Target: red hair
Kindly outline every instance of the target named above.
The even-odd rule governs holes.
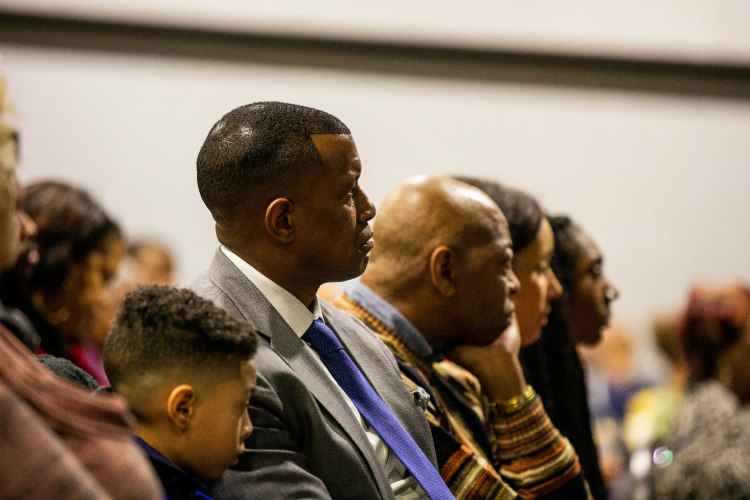
[[[715,374],[719,356],[740,339],[750,323],[750,288],[747,284],[736,283],[722,288],[713,288],[703,285],[695,286],[691,291],[686,309],[682,318],[681,339],[688,367],[690,381],[698,381],[710,378]]]

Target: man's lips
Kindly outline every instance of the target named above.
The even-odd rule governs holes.
[[[372,249],[374,245],[373,235],[373,231],[369,228],[364,231],[360,240],[361,241],[360,246],[368,249]]]

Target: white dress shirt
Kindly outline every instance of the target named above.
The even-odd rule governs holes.
[[[222,245],[221,250],[237,267],[261,292],[300,339],[315,319],[323,318],[321,309],[317,297],[312,304],[312,311],[288,291],[261,273],[230,250]],[[407,471],[403,464],[376,432],[363,418],[349,398],[332,377],[318,355],[308,344],[304,343],[305,347],[310,350],[333,382],[366,433],[367,437],[383,467],[392,489],[397,500],[415,500],[427,498],[426,493],[413,476],[404,477]]]

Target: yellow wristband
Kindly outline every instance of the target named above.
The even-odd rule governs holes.
[[[527,385],[524,391],[521,395],[510,398],[501,402],[490,402],[489,404],[490,410],[505,416],[513,414],[523,409],[535,399],[536,393],[531,385]]]

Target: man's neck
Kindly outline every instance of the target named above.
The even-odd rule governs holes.
[[[278,259],[269,259],[267,256],[269,252],[259,252],[245,251],[224,245],[225,248],[229,250],[264,276],[283,288],[306,306],[306,307],[311,308],[316,297],[316,295],[321,284],[314,284],[310,285],[302,283],[294,269],[288,265],[288,260],[285,255]],[[258,257],[258,255],[263,255],[263,257]]]
[[[381,286],[377,283],[367,280],[365,275],[360,282],[386,301],[417,329],[421,335],[434,351],[441,351],[447,346],[444,338],[440,335],[445,329],[445,325],[436,320],[435,309],[428,306],[428,299],[421,294],[419,290],[414,290],[404,293],[393,294],[386,286]]]

